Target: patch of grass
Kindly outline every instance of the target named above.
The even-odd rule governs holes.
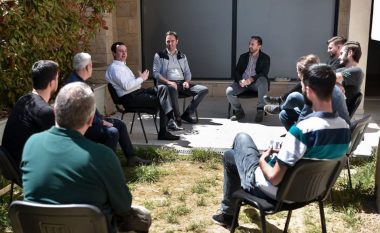
[[[206,185],[203,183],[197,182],[196,184],[191,187],[191,191],[192,193],[201,194],[206,193],[208,191]]]
[[[357,217],[357,214],[358,212],[355,207],[351,206],[349,206],[344,209],[345,211],[343,217],[343,219],[352,229],[357,230],[360,225],[361,227],[361,221],[359,217]]]
[[[189,158],[191,161],[204,163],[209,162],[219,162],[223,161],[220,159],[222,158],[220,154],[216,152],[211,150],[197,149],[193,149],[191,152],[190,158]]]
[[[168,186],[164,186],[162,189],[162,191],[163,195],[168,196],[170,196],[171,195],[169,189],[169,187]]]
[[[198,222],[191,222],[187,228],[186,226],[186,231],[190,231],[198,233],[205,232],[206,226],[207,226],[206,222],[202,221]]]
[[[128,169],[126,172],[127,181],[131,183],[152,183],[156,182],[163,176],[168,175],[168,172],[164,170],[153,164],[154,165],[136,167],[132,169]]]
[[[143,202],[143,206],[148,209],[151,210],[155,209],[156,207],[154,202],[150,200],[146,200]]]
[[[185,202],[187,197],[187,194],[186,193],[182,193],[178,196],[178,200],[181,202]]]
[[[165,216],[166,221],[169,223],[174,224],[178,224],[179,222],[177,216],[177,215],[174,210],[169,210],[167,214]]]
[[[170,206],[171,202],[170,199],[164,198],[166,199],[164,199],[160,201],[159,202],[158,204],[157,202],[157,207],[166,207]]]
[[[196,205],[200,207],[201,206],[206,206],[206,201],[204,197],[202,195],[200,198],[196,200]]]
[[[11,229],[9,217],[8,219],[8,200],[2,196],[1,199],[5,201],[1,203],[0,208],[0,232],[11,232],[10,229]],[[8,196],[7,193],[6,195]]]

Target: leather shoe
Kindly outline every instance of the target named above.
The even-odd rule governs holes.
[[[194,124],[198,122],[189,115],[191,114],[185,113],[183,115],[182,113],[181,119],[191,124]]]
[[[153,162],[149,160],[141,159],[141,158],[137,156],[133,156],[127,159],[127,167],[131,167],[145,165],[149,165]]]
[[[245,115],[244,111],[236,111],[234,115],[230,118],[231,121],[235,121],[243,119],[245,116]]]
[[[257,109],[256,117],[255,118],[255,122],[258,123],[262,122],[263,121],[264,111],[263,109]]]
[[[164,133],[160,132],[158,135],[158,140],[179,140],[180,138],[181,137],[172,134],[166,131]]]
[[[176,122],[172,119],[170,119],[168,123],[168,130],[175,131],[179,131],[184,129],[183,127],[179,127]]]

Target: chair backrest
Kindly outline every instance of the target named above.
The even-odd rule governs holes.
[[[282,181],[277,193],[277,199],[280,205],[283,201],[287,201],[305,203],[318,200],[324,200],[327,196],[345,164],[347,157],[343,156],[341,159],[335,160],[316,160],[302,159],[296,163],[294,167],[288,169],[283,180]]]
[[[351,125],[351,142],[348,150],[347,155],[351,155],[357,148],[357,147],[360,143],[361,142],[365,132],[370,120],[371,116],[372,115],[367,115],[362,118],[358,120],[353,121]]]
[[[347,104],[347,108],[349,115],[350,118],[352,118],[360,104],[362,100],[363,96],[364,95],[360,92],[359,92],[352,98],[349,100],[348,98],[346,104]]]
[[[22,185],[21,176],[19,172],[19,169],[15,163],[12,159],[7,151],[4,147],[0,146],[0,174],[2,174],[6,179],[11,181],[14,183],[15,183],[21,187]]]
[[[107,233],[108,229],[106,219],[103,213],[96,207],[91,205],[83,204],[54,205],[46,204],[42,204],[23,201],[14,201],[10,206],[9,211],[9,215],[13,229],[15,233],[28,233],[26,232],[40,233]]]
[[[115,89],[111,83],[108,83],[107,86],[111,97],[113,102],[114,103],[116,108],[118,112],[124,113],[125,112],[124,107],[123,108],[120,100]]]

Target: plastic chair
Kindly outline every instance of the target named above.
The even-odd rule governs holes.
[[[10,195],[10,199],[9,204],[12,202],[13,198],[13,194],[14,184],[16,184],[21,187],[22,187],[21,175],[20,174],[19,169],[4,147],[0,146],[0,172],[4,177],[6,179],[10,181],[11,181]]]
[[[362,100],[363,96],[364,95],[360,92],[359,91],[354,97],[350,99],[346,99],[347,108],[349,115],[350,118],[352,118],[360,104]]]
[[[27,233],[31,232],[36,233],[58,233],[56,232],[65,233],[109,233],[106,219],[103,213],[97,207],[86,204],[76,204],[58,205],[44,204],[22,201],[14,201],[10,206],[9,211],[9,215],[13,229],[15,233]]]
[[[362,118],[361,119],[352,121],[351,126],[351,142],[348,150],[346,156],[347,154],[347,169],[349,181],[349,186],[351,190],[352,188],[352,184],[350,168],[350,164],[349,160],[352,155],[357,148],[361,141],[363,140],[365,131],[368,126],[371,116],[372,115],[367,115]]]
[[[133,113],[132,123],[131,125],[130,134],[132,134],[133,127],[135,119],[135,115],[137,114],[139,118],[143,133],[146,143],[148,143],[147,137],[146,134],[141,115],[143,113],[149,114],[153,116],[154,125],[158,134],[158,128],[156,123],[157,113],[158,109],[146,108],[131,108],[125,109],[120,101],[115,89],[114,88],[111,83],[108,83],[108,89],[112,99],[118,112],[119,112],[123,115],[121,115],[121,120],[123,120],[123,118],[124,114],[129,113]]]
[[[278,189],[276,200],[269,200],[257,197],[241,189],[233,193],[232,197],[236,199],[236,208],[230,232],[234,232],[238,225],[238,219],[241,206],[244,203],[252,206],[260,211],[261,228],[262,232],[266,232],[266,221],[265,216],[282,211],[288,211],[284,232],[287,232],[292,212],[292,210],[303,207],[313,202],[318,202],[320,211],[320,216],[322,228],[322,232],[326,232],[326,226],[323,206],[323,202],[327,197],[330,191],[346,162],[347,157],[343,156],[341,159],[335,160],[310,160],[302,159],[297,162],[295,166],[288,169]]]

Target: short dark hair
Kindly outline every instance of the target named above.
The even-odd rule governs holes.
[[[342,44],[346,43],[346,39],[344,37],[340,36],[335,36],[331,38],[327,41],[327,44],[333,43],[335,45],[344,45]]]
[[[309,86],[315,93],[320,100],[327,100],[331,99],[333,89],[335,85],[336,81],[336,77],[335,73],[332,68],[328,65],[319,63],[321,64],[315,64],[308,67],[306,69],[303,73],[303,77],[302,82],[306,85],[304,86]]]
[[[116,53],[116,50],[117,46],[124,45],[126,46],[125,43],[121,42],[116,42],[112,44],[111,47],[111,51],[114,53]]]
[[[253,39],[257,41],[259,45],[262,45],[262,38],[259,36],[253,35],[253,37],[252,35],[250,39],[252,40]]]
[[[360,59],[362,54],[361,47],[360,43],[355,41],[348,41],[343,45],[345,49],[346,52],[351,51],[352,51],[352,56],[354,60],[354,61],[358,63]]]
[[[176,32],[174,31],[168,30],[170,31],[166,32],[166,36],[171,35],[175,37],[176,39],[177,40],[178,40],[178,36]]]
[[[51,60],[39,60],[32,65],[32,76],[33,88],[37,90],[42,90],[47,88],[49,83],[56,78],[59,71],[59,64]]]

